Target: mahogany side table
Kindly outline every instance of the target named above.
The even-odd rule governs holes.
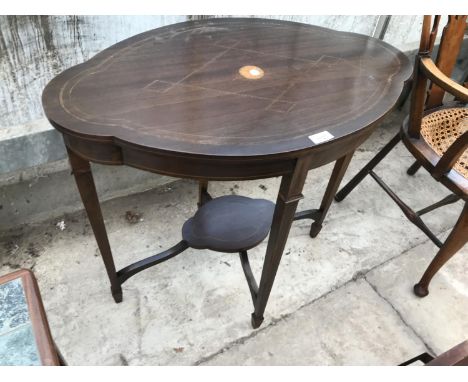
[[[230,18],[185,22],[148,31],[111,46],[88,61],[64,71],[49,83],[43,93],[43,106],[50,123],[63,134],[74,176],[106,267],[115,301],[122,301],[122,283],[140,271],[176,255],[188,248],[206,248],[226,252],[239,252],[254,304],[252,327],[260,326],[292,222],[298,219],[312,219],[311,236],[317,235],[337,189],[356,148],[367,139],[378,123],[396,104],[411,73],[411,65],[405,55],[385,42],[370,37],[292,22],[260,19]],[[109,165],[126,165],[165,175],[199,180],[199,211],[183,227],[181,241],[172,248],[116,271],[90,167],[90,161]],[[211,198],[207,190],[209,180],[244,180],[265,178],[282,176],[276,203],[239,197]],[[295,213],[308,171],[334,161],[336,163],[319,209]],[[247,251],[266,237],[270,233],[261,278],[258,287],[248,262]]]

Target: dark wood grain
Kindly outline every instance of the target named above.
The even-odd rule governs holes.
[[[429,366],[468,366],[468,340],[461,343],[447,351],[435,358],[426,365]]]
[[[298,160],[292,173],[282,177],[279,192],[277,197],[271,230],[263,266],[257,298],[255,302],[255,309],[251,317],[251,323],[254,328],[258,328],[264,320],[263,314],[268,300],[284,249],[294,217],[299,200],[303,198],[302,191],[307,176],[307,172],[310,158],[305,157]]]
[[[450,75],[451,72],[456,63],[458,54],[456,53],[460,51],[463,41],[463,37],[466,32],[467,25],[466,24],[467,17],[462,15],[451,15],[449,21],[443,31],[444,35],[450,36],[445,42],[440,44],[434,66],[443,73]],[[430,109],[441,105],[447,88],[440,87],[438,84],[434,82],[430,84],[428,91],[430,95],[426,101],[426,108]],[[435,32],[430,40],[430,47],[429,51],[432,51],[436,35]],[[437,25],[440,23],[440,16],[435,16],[434,24]],[[445,76],[436,76],[441,79]],[[437,29],[437,27],[432,30]]]
[[[468,366],[468,340],[466,340],[445,352],[436,357],[433,356],[426,352],[419,355],[399,365],[400,366],[407,366],[419,361],[423,362],[427,366]]]
[[[111,142],[118,147],[131,145],[146,149],[191,154],[230,157],[237,156],[288,155],[292,152],[314,148],[308,136],[327,129],[337,140],[375,123],[392,108],[401,93],[403,82],[411,75],[407,57],[384,42],[362,35],[334,31],[314,26],[290,22],[258,19],[216,19],[177,24],[143,33],[112,46],[85,63],[67,70],[50,82],[43,94],[43,104],[47,117],[60,131],[94,141]],[[264,70],[264,76],[258,80],[248,80],[237,72],[245,65],[256,65]]]
[[[323,221],[331,201],[331,192],[336,188],[355,149],[367,139],[379,122],[397,103],[403,88],[411,73],[411,66],[406,56],[385,42],[366,36],[297,23],[275,20],[234,18],[186,22],[152,30],[125,40],[103,51],[87,62],[69,69],[52,80],[44,90],[42,101],[47,118],[63,135],[77,183],[107,269],[115,301],[121,301],[120,283],[115,270],[92,177],[87,171],[90,161],[105,164],[126,165],[161,174],[201,180],[198,203],[202,212],[210,199],[207,189],[209,180],[244,180],[283,176],[276,206],[258,292],[244,252],[237,241],[231,250],[240,251],[242,263],[254,300],[253,327],[260,325],[308,170],[340,159],[320,210],[319,225]],[[171,249],[140,262],[131,274],[174,254]],[[325,132],[332,135],[327,141],[315,142],[309,136]],[[227,245],[215,248],[189,239],[192,246],[227,251]],[[318,214],[310,213],[306,217],[315,218]],[[223,230],[223,240],[230,236]]]
[[[122,302],[122,292],[121,283],[119,282],[106,230],[94,181],[89,162],[67,148],[70,163],[75,180],[89,220],[94,234],[97,239],[97,243],[111,284],[111,291],[115,301]]]
[[[182,237],[190,247],[198,249],[209,249],[220,252],[235,253],[248,250],[256,246],[265,239],[269,232],[275,206],[271,201],[260,199],[253,199],[237,195],[228,195],[213,199],[198,209],[194,216],[186,221],[182,229]]]

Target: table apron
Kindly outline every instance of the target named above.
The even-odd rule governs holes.
[[[310,156],[310,169],[317,168],[334,161],[353,151],[363,142],[367,139],[373,129],[363,129],[357,134],[345,137],[331,144],[314,147],[307,151],[298,153],[293,153],[288,157],[254,158],[250,157],[240,158],[198,157],[143,150],[133,146],[124,145],[120,146],[112,142],[91,140],[67,134],[63,135],[66,146],[78,155],[92,162],[111,165],[126,165],[143,170],[159,174],[180,178],[219,180],[245,180],[269,178],[289,174],[293,171],[298,157]]]

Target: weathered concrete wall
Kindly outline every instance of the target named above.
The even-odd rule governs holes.
[[[278,19],[293,21],[316,25],[342,31],[358,33],[376,37],[379,37],[381,22],[387,16],[369,15],[272,15],[244,15],[244,17],[256,17]],[[420,36],[422,24],[422,16],[401,15],[391,16],[385,35],[384,40],[403,51],[416,49]],[[230,17],[229,16],[214,16],[212,17]]]
[[[385,34],[384,41],[388,42],[403,51],[413,50],[418,48],[421,33],[423,17],[419,15],[417,16],[404,16],[400,15],[398,16],[392,16]],[[445,25],[447,19],[444,17],[441,21],[441,25]]]
[[[0,128],[4,128],[25,123],[43,117],[40,97],[43,89],[47,82],[64,69],[86,60],[101,50],[123,39],[150,29],[177,22],[186,20],[187,16],[0,16]]]
[[[374,15],[372,16],[346,15],[244,15],[235,17],[250,17],[267,18],[285,20],[298,22],[315,25],[326,27],[332,29],[351,32],[360,33],[368,35],[372,35],[377,23],[379,16]],[[223,15],[211,16],[214,17],[233,17],[231,16]]]

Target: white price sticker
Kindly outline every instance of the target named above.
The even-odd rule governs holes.
[[[325,142],[335,137],[330,133],[327,131],[322,131],[322,132],[312,135],[311,135],[308,137],[313,143],[318,144]]]

